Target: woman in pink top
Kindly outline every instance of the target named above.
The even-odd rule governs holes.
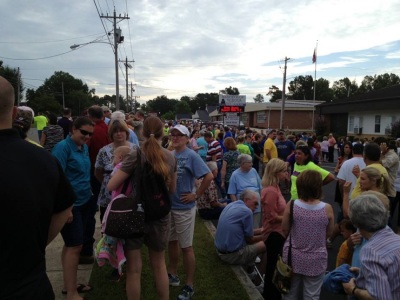
[[[289,234],[283,249],[283,260],[288,263],[288,254],[291,240],[291,265],[293,273],[291,283],[291,287],[289,293],[282,298],[285,300],[295,300],[299,299],[316,300],[320,298],[320,292],[323,281],[323,277],[327,268],[328,256],[326,246],[326,238],[332,234],[334,221],[332,206],[319,200],[322,198],[322,179],[319,172],[312,170],[307,170],[300,173],[297,179],[296,183],[299,199],[294,200],[293,211],[293,223],[290,227],[290,201],[285,209],[282,222],[282,227],[284,234]]]
[[[272,283],[272,279],[278,256],[282,252],[282,248],[285,240],[281,225],[284,211],[286,206],[286,202],[279,188],[279,181],[288,179],[287,163],[277,158],[272,158],[266,166],[262,181],[261,203],[263,215],[263,236],[266,246],[266,253],[267,259],[265,269],[264,289],[263,294],[264,299],[272,299],[281,300],[281,294]],[[262,267],[264,265],[265,257],[264,254]]]

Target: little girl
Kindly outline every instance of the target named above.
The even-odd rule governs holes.
[[[122,162],[125,157],[131,150],[129,146],[120,146],[114,150],[114,158],[113,160],[114,168],[111,174],[111,176],[113,176],[121,166]],[[111,199],[113,199],[117,196],[121,194],[124,184],[122,184],[122,185],[111,193]],[[129,183],[125,192],[125,195],[129,195],[132,191],[132,187],[130,183]]]

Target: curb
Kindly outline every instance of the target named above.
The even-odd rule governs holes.
[[[254,284],[249,277],[245,271],[241,266],[237,265],[231,265],[231,267],[233,271],[245,289],[249,297],[249,299],[256,300],[262,300],[264,299],[260,292],[256,289]],[[202,220],[203,222],[206,226],[210,233],[213,238],[215,238],[215,235],[216,229],[214,225],[211,221],[207,220]]]

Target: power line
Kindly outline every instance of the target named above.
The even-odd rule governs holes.
[[[34,58],[12,58],[0,56],[0,58],[12,60],[25,61],[30,61],[46,59],[55,57],[63,55],[71,52],[75,50],[69,50],[69,51],[53,55],[44,57]]]

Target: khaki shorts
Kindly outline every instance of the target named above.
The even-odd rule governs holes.
[[[196,210],[195,205],[192,209],[188,210],[171,210],[171,225],[169,241],[174,241],[178,240],[179,244],[181,248],[187,248],[193,245],[193,239],[195,222]]]
[[[250,244],[235,252],[225,254],[221,253],[217,250],[218,255],[222,261],[228,264],[235,265],[245,265],[254,264],[254,262],[258,253],[257,252],[257,248],[256,244]]]
[[[167,246],[170,230],[170,213],[161,219],[145,223],[145,235],[139,238],[125,239],[125,250],[136,250],[141,248],[144,243],[148,248],[157,252],[160,252],[165,250]]]

